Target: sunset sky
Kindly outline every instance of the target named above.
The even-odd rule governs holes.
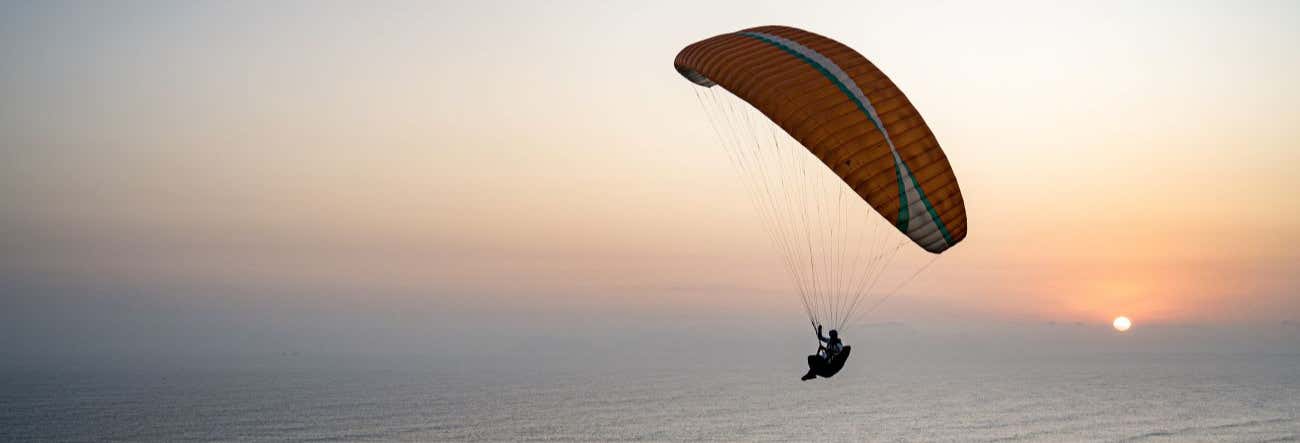
[[[1300,328],[1300,145],[1300,4],[1293,2],[1015,2],[758,4],[746,1],[617,3],[343,2],[12,2],[0,7],[0,317],[3,353],[188,345],[185,340],[234,349],[252,342],[352,338],[358,348],[389,334],[415,341],[461,336],[483,326],[549,332],[555,323],[660,331],[693,322],[755,322],[792,335],[808,333],[792,288],[688,83],[672,69],[673,56],[687,43],[765,23],[797,26],[840,40],[872,60],[904,90],[938,137],[962,185],[971,233],[868,321],[999,328],[1055,322],[1107,326],[1118,314],[1133,318],[1134,328],[1195,326],[1267,330]]]

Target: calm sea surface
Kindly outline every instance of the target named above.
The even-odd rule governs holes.
[[[962,441],[1034,440],[1045,441],[1297,441],[1300,437],[1300,355],[1154,355],[1114,355],[1070,361],[903,362],[858,362],[833,379],[801,383],[797,366],[770,369],[698,367],[691,369],[514,369],[498,371],[441,370],[317,369],[310,365],[250,370],[108,371],[9,371],[0,385],[0,441],[157,440],[291,440],[314,441],[394,440],[855,440]]]

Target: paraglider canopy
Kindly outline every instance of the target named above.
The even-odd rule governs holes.
[[[874,293],[879,279],[906,242],[937,255],[964,240],[968,229],[963,199],[955,175],[933,132],[901,90],[878,68],[855,50],[827,37],[787,26],[763,26],[715,36],[682,48],[673,64],[678,73],[704,90],[696,92],[731,159],[744,179],[767,231],[794,280],[810,320],[843,329],[859,310],[865,295]],[[875,225],[883,221],[895,228],[881,230]]]

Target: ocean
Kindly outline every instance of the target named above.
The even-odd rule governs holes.
[[[229,369],[127,370],[9,370],[0,385],[0,441],[91,441],[114,440],[165,441],[423,441],[508,440],[615,441],[620,440],[845,441],[1298,441],[1300,432],[1300,354],[1102,354],[1060,358],[1002,356],[987,359],[879,358],[859,352],[836,378],[799,382],[801,355],[778,365],[709,363],[600,366],[566,365],[477,368],[473,365],[390,368],[380,362],[349,368],[326,364],[301,363]]]

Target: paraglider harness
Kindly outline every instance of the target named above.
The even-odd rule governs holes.
[[[838,351],[833,351],[824,345],[820,345],[818,351],[818,355],[824,359],[829,361],[831,359],[836,355],[842,352],[843,347],[841,346]]]
[[[809,368],[808,372],[803,378],[804,381],[819,376],[828,378],[839,372],[843,367],[851,351],[851,346],[843,346],[837,336],[834,343],[830,343],[830,340],[823,340],[820,329],[814,323],[814,330],[816,331],[818,339],[818,353],[813,355],[809,355],[807,359]],[[834,351],[820,342],[827,341],[827,344],[833,346],[838,345],[839,351]]]

